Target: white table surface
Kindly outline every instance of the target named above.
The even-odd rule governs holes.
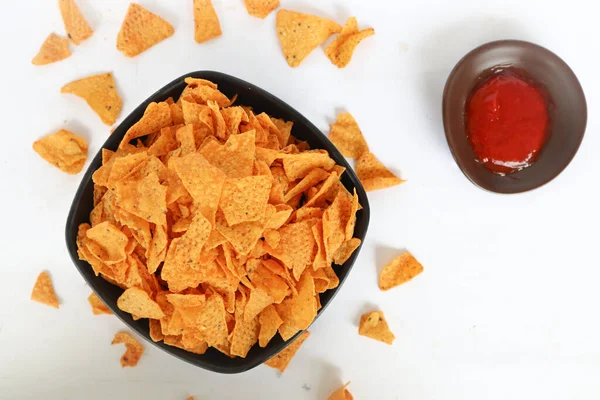
[[[348,16],[357,15],[360,27],[374,27],[377,35],[362,42],[348,68],[338,71],[318,48],[296,70],[288,67],[281,53],[274,26],[275,14],[262,21],[248,16],[240,0],[214,0],[224,35],[202,46],[194,42],[190,0],[140,0],[141,4],[165,17],[176,27],[174,36],[132,60],[115,50],[115,39],[128,2],[123,0],[77,0],[96,32],[65,61],[44,67],[31,66],[30,61],[49,32],[64,33],[56,0],[0,1],[0,37],[2,53],[1,138],[2,144],[1,170],[0,393],[2,399],[183,399],[192,394],[198,399],[322,399],[347,379],[355,399],[600,399],[600,262],[599,257],[600,187],[598,103],[600,99],[598,24],[599,7],[589,0],[507,0],[399,1],[391,0],[281,1],[286,8],[329,16],[342,24]],[[70,176],[48,165],[31,150],[32,141],[63,127],[89,139],[91,156],[98,151],[110,132],[80,98],[59,94],[61,85],[89,74],[112,71],[125,104],[119,121],[155,90],[186,72],[209,69],[221,71],[257,84],[294,106],[325,132],[340,110],[348,110],[356,117],[375,155],[409,182],[397,188],[370,193],[371,222],[364,248],[342,291],[311,329],[312,334],[282,376],[265,365],[236,376],[219,375],[186,364],[149,345],[137,368],[121,369],[119,359],[125,348],[110,345],[113,335],[126,327],[114,316],[93,316],[86,300],[90,290],[69,259],[62,234],[67,212],[82,175]],[[590,114],[587,135],[572,165],[548,186],[526,194],[507,196],[490,194],[476,188],[462,175],[448,151],[441,124],[441,93],[447,74],[462,55],[487,40],[515,38],[541,43],[564,58],[578,75],[586,92]],[[378,268],[406,248],[424,264],[425,272],[414,281],[388,292],[380,292],[376,283]],[[383,309],[397,338],[392,347],[357,335],[359,315],[369,309]],[[58,311],[28,300],[35,278],[42,269],[50,271],[62,305]]]

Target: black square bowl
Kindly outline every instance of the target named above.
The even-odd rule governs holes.
[[[116,129],[102,147],[115,151],[127,130],[140,119],[149,103],[163,101],[170,97],[178,99],[186,85],[184,79],[188,77],[207,79],[217,84],[219,89],[228,96],[239,95],[236,104],[251,106],[257,113],[264,112],[272,116],[294,122],[292,134],[299,139],[307,141],[313,149],[325,149],[336,162],[347,169],[343,175],[342,182],[351,193],[355,188],[362,208],[357,214],[355,236],[363,241],[367,231],[370,215],[368,199],[363,187],[354,172],[341,154],[322,132],[297,111],[278,98],[252,84],[221,73],[210,71],[199,71],[182,76],[156,92],[132,112]],[[78,227],[81,223],[89,222],[89,215],[93,208],[93,188],[92,175],[101,165],[101,151],[94,158],[84,176],[73,201],[66,223],[66,241],[68,250],[75,265],[88,284],[115,314],[121,320],[149,342],[175,357],[202,368],[220,373],[238,373],[246,371],[264,362],[283,349],[299,336],[301,332],[285,343],[278,334],[273,338],[267,347],[261,348],[256,345],[250,350],[246,358],[231,358],[210,347],[205,354],[199,355],[159,342],[152,341],[149,335],[148,321],[146,319],[134,320],[131,315],[118,309],[117,300],[124,290],[96,276],[88,263],[78,259],[76,242]],[[335,295],[340,290],[360,251],[359,247],[343,266],[333,266],[341,284],[336,289],[327,291],[320,296],[322,306],[316,317],[321,316]]]

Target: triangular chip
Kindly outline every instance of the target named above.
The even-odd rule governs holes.
[[[340,388],[331,394],[328,398],[328,400],[353,400],[354,398],[350,392],[348,391],[347,386],[351,383],[349,382],[345,384]]]
[[[167,206],[166,202],[167,188],[160,184],[157,174],[153,172],[142,180],[125,180],[117,183],[115,192],[120,206],[124,209],[140,218],[152,223],[160,225],[166,225],[166,220]]]
[[[391,187],[404,183],[405,181],[397,177],[380,162],[376,158],[371,152],[364,152],[357,161],[355,169],[358,177],[363,185],[364,188],[367,192]]]
[[[70,174],[76,174],[81,171],[87,158],[88,145],[86,141],[73,133],[63,129],[55,133],[38,140],[33,145],[33,149],[44,159],[61,170]]]
[[[160,131],[164,128],[168,127],[172,124],[171,111],[169,104],[165,102],[156,103],[152,102],[147,107],[142,118],[131,127],[126,133],[119,146],[121,149],[126,148],[129,143],[134,139]]]
[[[305,340],[310,336],[310,332],[304,331],[295,341],[288,345],[285,349],[281,351],[270,359],[265,362],[266,365],[276,369],[283,373],[298,350]]]
[[[146,291],[135,287],[127,289],[118,299],[117,304],[118,308],[124,311],[139,317],[144,318],[159,319],[164,317],[164,314],[159,305],[155,301],[151,299]]]
[[[78,45],[92,35],[93,31],[83,16],[74,0],[59,0],[59,5],[66,32],[68,36],[74,44]]]
[[[88,296],[88,301],[92,308],[92,311],[94,315],[105,314],[113,314],[112,312],[104,303],[95,293],[91,293],[89,297]]]
[[[357,123],[351,114],[347,112],[339,114],[335,123],[331,125],[329,139],[345,157],[358,159],[363,153],[370,151],[365,139]]]
[[[352,238],[342,244],[334,254],[333,259],[334,263],[338,265],[343,265],[360,245],[361,244],[361,240],[357,238]]]
[[[115,264],[124,261],[127,255],[126,248],[128,241],[128,237],[118,228],[109,222],[105,221],[87,230],[86,236],[89,241],[86,245],[91,252],[95,256],[101,261],[107,264]]]
[[[316,48],[334,33],[340,32],[342,28],[338,24],[331,20],[315,16],[283,9],[277,12],[276,27],[283,52],[287,62],[292,67],[296,67],[307,57],[310,52]]]
[[[261,220],[265,214],[265,209],[268,200],[271,187],[271,178],[268,176],[250,176],[243,178],[226,180],[223,186],[219,207],[223,212],[225,218],[230,226],[245,222]]]
[[[125,344],[126,348],[125,353],[121,356],[120,362],[122,367],[134,367],[136,366],[144,351],[143,346],[128,333],[124,332],[118,332],[115,336],[111,344]]]
[[[56,308],[59,308],[59,302],[53,287],[51,279],[47,272],[41,272],[38,277],[33,288],[31,296],[31,300]]]
[[[159,16],[147,10],[137,3],[130,3],[128,10],[117,37],[117,49],[129,57],[134,57],[167,38],[173,35],[174,31],[173,26]]]
[[[358,31],[358,24],[355,17],[351,17],[347,21],[340,35],[326,48],[325,53],[332,63],[340,68],[344,68],[351,60],[353,52],[359,43],[365,38],[375,34],[374,30],[370,28]]]
[[[118,117],[122,107],[122,101],[116,90],[116,85],[112,73],[104,73],[80,79],[72,82],[66,85],[61,88],[61,93],[68,93],[73,94],[84,99],[105,124],[109,125],[113,125]]]
[[[259,334],[259,343],[260,347],[266,347],[270,341],[275,335],[279,327],[283,322],[283,321],[279,316],[274,306],[270,305],[260,313],[259,318],[260,329]]]
[[[280,0],[244,0],[247,11],[249,15],[263,19],[280,5]]]
[[[56,62],[67,58],[71,56],[71,53],[69,49],[68,38],[63,38],[53,33],[51,33],[46,39],[42,45],[37,55],[33,58],[32,63],[34,65],[44,65]]]
[[[390,330],[382,312],[373,312],[362,315],[359,327],[359,333],[360,335],[372,338],[391,345],[395,337]]]
[[[410,252],[405,252],[393,260],[381,270],[379,278],[379,286],[381,290],[385,291],[395,287],[412,279],[416,276],[423,272],[423,267],[414,257]]]
[[[246,303],[247,305],[245,295],[238,293],[235,305],[235,325],[231,339],[231,354],[245,358],[251,347],[257,342],[260,329],[258,319],[255,315],[253,318],[247,319],[245,318]]]
[[[194,8],[195,36],[196,42],[203,43],[222,34],[218,17],[215,11],[211,0],[194,0],[193,6]]]

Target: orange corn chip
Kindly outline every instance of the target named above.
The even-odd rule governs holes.
[[[289,345],[283,350],[264,363],[267,365],[278,370],[283,373],[298,350],[303,343],[310,335],[309,331],[304,331],[296,340]]]
[[[339,36],[326,48],[325,53],[332,63],[340,68],[344,68],[350,61],[354,51],[358,44],[365,38],[375,34],[374,30],[370,28],[358,31],[358,24],[355,17],[351,17],[347,21]]]
[[[244,178],[252,175],[254,165],[255,151],[255,135],[254,131],[249,131],[242,134],[230,136],[225,145],[221,145],[215,141],[211,142],[200,149],[199,153],[206,158],[209,163],[220,169],[230,178]]]
[[[92,308],[92,311],[94,315],[105,314],[113,314],[112,312],[96,294],[92,292],[88,298],[88,301]]]
[[[218,17],[215,11],[211,0],[194,0],[194,5],[195,38],[196,42],[201,43],[205,42],[222,34]]]
[[[38,277],[33,288],[31,296],[31,300],[56,308],[59,308],[59,302],[53,287],[51,279],[47,272],[41,272]]]
[[[305,268],[313,263],[314,252],[316,245],[312,231],[312,225],[307,221],[297,223],[289,224],[279,230],[281,237],[279,245],[273,255],[280,259],[288,268],[292,270],[295,279],[299,280]]]
[[[170,126],[172,122],[171,117],[171,112],[169,104],[164,102],[158,103],[152,102],[147,108],[142,118],[127,131],[119,147],[119,148],[123,149],[134,139],[160,131],[164,128]]]
[[[250,349],[257,341],[260,327],[259,326],[258,318],[255,317],[246,319],[248,313],[246,312],[247,306],[245,296],[238,294],[236,301],[235,318],[236,321],[231,340],[231,355],[245,357]]]
[[[87,230],[86,237],[91,240],[86,244],[90,252],[100,260],[107,264],[115,264],[125,260],[126,256],[126,247],[128,243],[128,237],[119,229],[108,221],[105,221]]]
[[[416,276],[423,272],[423,267],[414,257],[410,252],[405,252],[393,260],[381,270],[379,278],[379,286],[381,290],[385,291],[395,287],[412,279]]]
[[[87,158],[87,154],[88,146],[86,141],[82,138],[64,129],[45,137],[33,143],[33,149],[44,159],[61,170],[70,174],[76,174],[81,171]]]
[[[352,238],[342,244],[334,254],[333,257],[334,263],[338,265],[343,265],[360,245],[361,244],[361,240],[357,238]]]
[[[122,101],[116,90],[116,85],[112,73],[104,73],[80,79],[72,82],[66,85],[61,88],[61,93],[68,93],[73,94],[85,100],[92,109],[99,116],[103,123],[110,125],[114,124],[120,113],[122,106]]]
[[[395,337],[390,330],[383,314],[380,310],[379,312],[373,312],[364,314],[361,318],[359,329],[359,333],[360,335],[372,338],[391,345]]]
[[[32,65],[44,65],[63,60],[71,56],[71,52],[70,52],[67,38],[63,38],[53,33],[51,33],[45,40],[36,56],[32,60]]]
[[[263,19],[270,13],[274,10],[280,6],[280,0],[244,0],[247,11],[251,16],[257,17]]]
[[[157,174],[153,172],[144,179],[137,181],[129,180],[118,182],[115,190],[119,204],[123,209],[151,223],[162,225],[166,225],[166,218],[167,206],[166,202],[167,188],[160,184]]]
[[[305,177],[312,170],[316,168],[321,168],[327,171],[331,170],[335,164],[334,160],[330,158],[327,152],[315,151],[308,151],[303,153],[286,155],[282,158],[284,170],[286,175],[289,180],[293,180]]]
[[[392,187],[404,183],[405,181],[397,177],[382,164],[379,162],[373,154],[369,152],[364,152],[356,162],[356,173],[367,192]]]
[[[335,22],[328,19],[282,9],[277,14],[276,23],[276,27],[283,52],[287,62],[292,67],[297,67],[308,55],[331,35],[335,33],[340,32],[342,28]]]
[[[93,31],[83,16],[74,0],[59,0],[59,5],[66,32],[69,38],[74,44],[78,45],[82,42],[90,37],[93,33]]]
[[[136,3],[130,3],[128,10],[117,37],[117,49],[129,57],[134,57],[167,38],[173,35],[174,31],[173,27],[170,23]]]
[[[143,346],[128,333],[124,332],[118,332],[115,336],[111,344],[125,344],[126,348],[125,353],[121,356],[120,362],[122,367],[134,367],[136,366],[144,351]]]
[[[251,176],[246,178],[234,179],[228,179],[223,186],[219,207],[223,212],[225,218],[230,226],[243,222],[252,221],[257,221],[263,218],[271,187],[271,178],[267,176]]]
[[[332,123],[329,138],[332,142],[345,157],[354,158],[359,158],[364,153],[369,151],[368,146],[357,123],[350,113],[346,113],[339,114],[336,121],[333,125]]]
[[[149,297],[146,291],[134,287],[128,289],[117,299],[117,307],[123,311],[128,312],[142,318],[146,318],[159,319],[165,316],[159,305]]]
[[[255,289],[250,292],[250,295],[245,307],[244,318],[245,321],[251,321],[263,311],[263,310],[274,302],[273,298],[266,292],[260,289]]]
[[[286,193],[284,197],[284,200],[286,203],[299,194],[303,193],[311,187],[315,186],[320,182],[328,177],[329,173],[319,168],[315,168],[317,169],[312,170],[297,184]]]
[[[161,329],[160,321],[158,320],[153,319],[149,319],[149,334],[151,338],[154,342],[162,341],[165,337]]]
[[[275,335],[279,327],[284,322],[279,316],[274,306],[268,305],[259,315],[259,322],[260,326],[259,337],[259,343],[260,347],[266,347],[270,341]]]
[[[206,299],[206,303],[203,312],[200,316],[199,321],[200,328],[209,346],[224,348],[230,346],[227,338],[228,334],[226,319],[226,311],[224,305],[223,299],[218,293],[213,293]]]
[[[349,382],[345,384],[340,388],[331,394],[328,398],[328,400],[353,400],[354,398],[351,393],[347,390],[347,386],[351,383]]]

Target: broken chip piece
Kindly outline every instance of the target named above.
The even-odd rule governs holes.
[[[355,17],[349,17],[341,32],[330,45],[326,48],[325,53],[332,63],[340,68],[346,67],[351,60],[354,50],[362,40],[375,34],[373,29],[369,28],[359,31],[357,21]]]
[[[53,33],[51,33],[43,43],[38,53],[32,60],[32,64],[39,66],[48,64],[63,60],[71,56],[71,52],[69,49],[68,40],[67,38],[63,38]]]
[[[120,362],[122,367],[134,367],[136,366],[144,351],[143,346],[128,333],[124,332],[118,332],[115,336],[111,344],[113,345],[118,344],[124,344],[126,347],[126,351],[121,357]]]
[[[334,392],[328,397],[328,400],[353,400],[354,398],[347,388],[350,383],[351,382],[348,382]]]
[[[283,373],[296,353],[304,342],[310,335],[310,331],[304,331],[295,341],[290,344],[284,349],[271,358],[265,362],[266,365],[272,368],[278,369],[281,373]]]
[[[363,135],[357,123],[351,114],[347,112],[345,112],[338,115],[336,122],[332,124],[329,136],[329,139],[345,157],[357,159],[363,154],[369,151],[369,148]]]
[[[364,314],[361,318],[359,328],[359,334],[391,345],[395,337],[390,330],[383,314],[381,311],[377,311]]]
[[[120,113],[122,106],[122,100],[116,90],[116,85],[112,73],[104,73],[83,78],[72,82],[66,85],[61,88],[61,93],[68,93],[73,94],[85,100],[92,109],[99,116],[103,123],[110,125],[114,124]]]
[[[404,183],[405,181],[397,177],[390,171],[370,152],[364,152],[356,162],[356,173],[366,192],[392,187]]]
[[[212,4],[212,0],[194,0],[193,6],[194,10],[195,38],[196,42],[202,43],[219,36],[222,34],[218,17]]]
[[[276,27],[281,47],[287,62],[292,67],[297,67],[309,54],[329,37],[333,34],[341,31],[342,27],[332,20],[320,17],[283,9],[278,11],[276,19]]]
[[[174,29],[171,24],[159,16],[149,11],[137,3],[130,3],[128,10],[124,19],[117,37],[117,49],[125,55],[129,57],[134,57],[173,35]]]
[[[35,284],[33,288],[31,296],[31,300],[50,306],[50,307],[59,308],[59,302],[55,292],[53,286],[51,279],[48,273],[44,271],[40,273],[36,280]]]
[[[393,260],[385,266],[383,268],[380,273],[379,280],[379,286],[382,291],[386,291],[412,279],[423,272],[423,267],[414,257],[410,252],[405,252]]]
[[[67,34],[69,38],[74,44],[78,45],[82,42],[90,37],[93,33],[93,31],[83,16],[74,0],[59,0],[59,7]]]
[[[250,15],[263,19],[280,5],[280,0],[244,0],[247,11]]]
[[[86,141],[82,138],[69,131],[62,129],[62,130],[38,140],[33,145],[33,149],[44,159],[61,170],[70,174],[76,174],[81,171],[87,158],[88,145]]]

